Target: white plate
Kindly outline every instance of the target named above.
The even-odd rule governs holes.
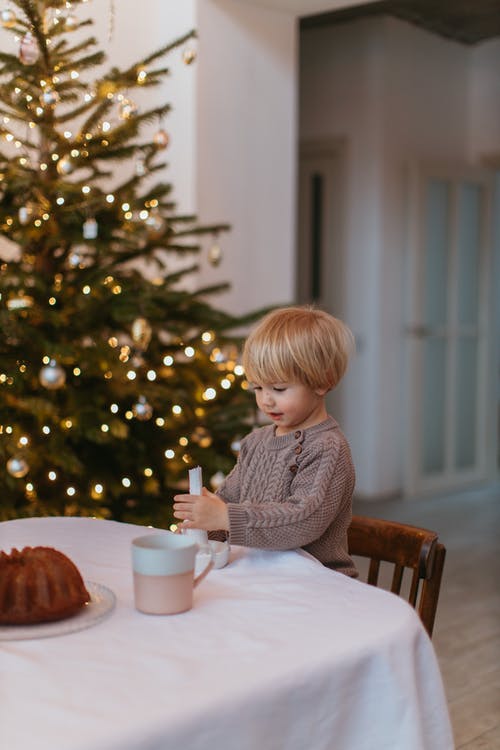
[[[67,619],[51,622],[27,625],[0,625],[0,641],[29,640],[53,637],[79,631],[93,626],[109,615],[115,607],[116,599],[115,595],[110,589],[100,584],[85,580],[85,585],[92,599],[79,612]]]

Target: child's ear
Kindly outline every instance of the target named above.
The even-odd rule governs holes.
[[[315,389],[315,394],[319,396],[323,396],[331,390],[330,388],[318,388],[320,389]]]

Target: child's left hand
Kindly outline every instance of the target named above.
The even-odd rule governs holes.
[[[182,494],[174,496],[174,517],[183,521],[183,526],[187,528],[195,528],[210,531],[224,530],[229,532],[229,517],[226,504],[220,497],[203,487],[201,495]]]

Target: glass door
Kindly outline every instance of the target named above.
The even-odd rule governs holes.
[[[494,402],[489,375],[491,359],[490,333],[492,308],[489,291],[491,182],[488,174],[469,170],[456,173],[439,170],[422,170],[413,176],[410,197],[410,227],[408,268],[407,355],[408,410],[405,490],[407,494],[450,489],[488,478],[493,452],[490,414]]]

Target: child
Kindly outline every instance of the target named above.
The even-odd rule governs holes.
[[[265,316],[248,337],[243,352],[243,364],[248,381],[255,392],[257,406],[274,423],[255,430],[242,439],[237,463],[215,494],[203,488],[202,495],[176,495],[173,514],[184,526],[228,533],[230,542],[241,545],[272,549],[304,549],[329,567],[355,577],[357,573],[347,549],[347,530],[351,520],[351,506],[355,477],[349,446],[337,423],[326,411],[325,398],[327,392],[337,386],[345,372],[353,342],[352,334],[341,321],[322,311],[306,307],[291,307],[276,310]]]

